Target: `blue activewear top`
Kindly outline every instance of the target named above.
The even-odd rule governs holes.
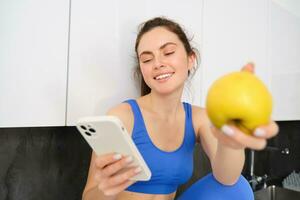
[[[183,102],[185,113],[185,129],[183,142],[179,148],[171,152],[167,152],[160,149],[153,144],[147,132],[141,111],[135,99],[131,99],[124,102],[131,104],[130,105],[134,115],[134,125],[132,133],[132,138],[137,147],[151,171],[152,175],[150,181],[138,181],[126,189],[128,191],[152,194],[169,194],[175,192],[178,186],[188,181],[192,175],[193,171],[193,153],[196,141],[195,134],[192,122],[192,108],[190,104]]]

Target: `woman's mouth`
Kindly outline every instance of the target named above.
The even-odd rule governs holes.
[[[169,79],[174,73],[165,73],[167,74],[162,74],[158,76],[154,77],[154,79],[160,82],[163,82]]]

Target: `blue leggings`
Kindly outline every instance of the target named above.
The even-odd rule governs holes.
[[[242,176],[240,176],[240,177],[236,184],[235,184],[231,186],[226,186],[221,184],[214,178],[212,174],[209,174],[199,180],[190,187],[182,194],[176,199],[179,200],[254,200],[254,197],[253,192],[249,184],[246,179]]]

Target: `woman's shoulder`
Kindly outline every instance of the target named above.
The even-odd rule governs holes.
[[[209,119],[205,108],[203,107],[201,107],[196,105],[192,105],[192,116],[194,128],[197,133],[199,133],[200,128],[204,125],[205,125],[209,123]]]
[[[128,103],[124,102],[122,102],[112,107],[107,111],[106,115],[110,115],[118,117],[121,120],[128,131],[130,133],[131,133],[133,126],[134,118],[133,113],[131,107]]]
[[[192,110],[192,112],[193,116],[198,117],[202,115],[206,112],[204,107],[203,107],[196,105],[191,104]]]
[[[206,108],[195,105],[192,105],[192,109],[193,119],[194,117],[201,120],[199,120],[200,122],[204,120],[205,121],[209,120],[208,119],[208,117],[207,113]]]
[[[128,115],[131,110],[131,108],[129,104],[125,102],[121,102],[123,103],[120,103],[108,109],[107,114],[108,115],[118,115],[116,116],[123,115]]]

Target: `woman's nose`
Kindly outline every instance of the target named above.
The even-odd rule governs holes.
[[[154,67],[156,69],[158,69],[165,66],[163,63],[163,60],[160,58],[155,58]]]

